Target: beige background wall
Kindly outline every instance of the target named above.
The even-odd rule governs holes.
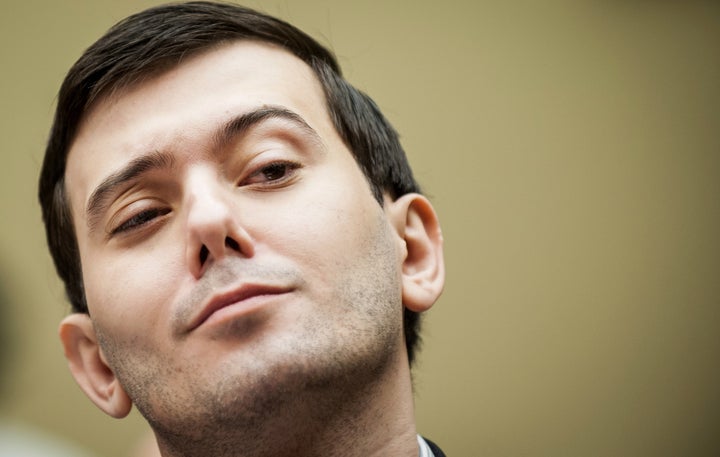
[[[720,456],[720,32],[720,2],[613,0],[557,2],[467,1],[357,1],[353,2],[256,0],[246,3],[287,19],[333,47],[351,81],[371,94],[399,129],[418,176],[437,207],[444,225],[448,279],[445,295],[429,315],[416,383],[419,431],[441,443],[450,456]],[[36,179],[58,87],[68,67],[90,43],[117,19],[157,2],[133,0],[1,0],[0,7],[0,275],[10,303],[1,305],[16,339],[8,347],[14,356],[4,372],[3,416],[42,429],[108,457],[125,456],[145,427],[138,415],[122,422],[104,417],[76,388],[65,366],[56,336],[56,325],[67,309],[47,254],[35,194]]]

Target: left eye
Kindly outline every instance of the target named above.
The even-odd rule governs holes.
[[[300,164],[292,162],[275,162],[263,167],[248,177],[242,184],[252,184],[275,183],[283,182],[293,176],[295,170],[299,168]]]

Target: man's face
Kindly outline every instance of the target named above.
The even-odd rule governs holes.
[[[281,405],[279,397],[299,396],[332,383],[345,386],[376,374],[405,356],[401,325],[402,312],[400,267],[404,253],[403,242],[388,222],[387,213],[374,199],[368,183],[330,122],[321,88],[312,71],[298,59],[284,51],[263,44],[238,42],[187,60],[176,69],[104,99],[88,114],[70,151],[66,174],[66,184],[78,241],[89,312],[106,361],[141,410],[155,426],[176,431],[193,423],[232,420],[234,404],[250,415]]]

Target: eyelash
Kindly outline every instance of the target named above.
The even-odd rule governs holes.
[[[170,212],[170,208],[151,208],[138,212],[140,213],[135,214],[116,227],[111,231],[111,235],[114,235],[130,231],[138,227],[146,224],[157,218],[165,215]]]
[[[277,186],[285,183],[293,177],[296,170],[302,167],[300,163],[289,161],[274,161],[262,167],[243,180],[239,185],[260,185]],[[264,175],[266,181],[260,182],[250,182],[256,177]],[[282,171],[282,176],[274,178],[272,177],[268,177],[269,174],[279,172],[277,171]]]

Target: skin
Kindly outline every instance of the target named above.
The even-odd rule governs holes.
[[[192,58],[172,70],[100,101],[86,116],[68,157],[66,184],[79,246],[89,315],[73,314],[64,320],[59,331],[73,375],[90,398],[106,413],[122,418],[134,403],[152,426],[163,455],[417,455],[410,376],[402,331],[402,306],[421,312],[432,306],[443,286],[442,241],[435,213],[425,198],[413,193],[378,205],[362,172],[331,124],[321,87],[309,67],[285,51],[260,43],[236,42]]]

